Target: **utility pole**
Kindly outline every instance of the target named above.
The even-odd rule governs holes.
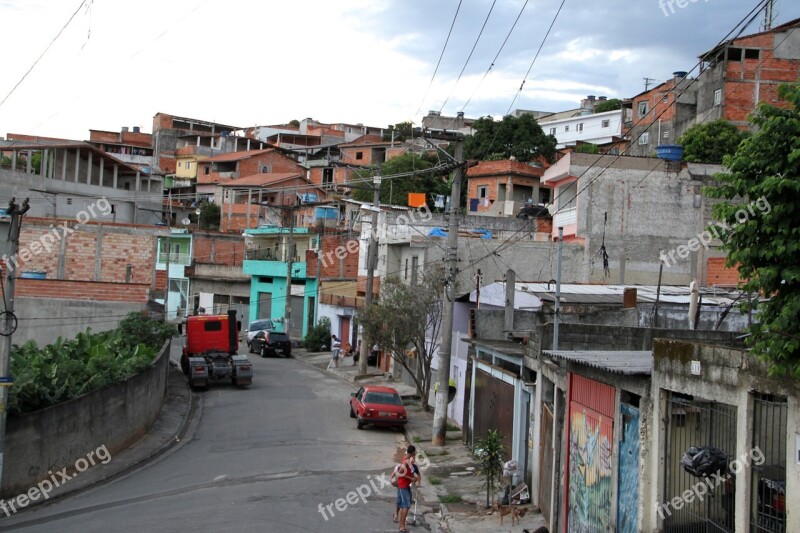
[[[432,445],[437,446],[444,446],[446,439],[447,412],[450,372],[455,294],[448,296],[448,285],[454,290],[458,272],[458,219],[460,207],[461,185],[463,174],[463,165],[459,165],[455,170],[451,190],[450,217],[448,233],[447,276],[444,291],[444,313],[442,327],[442,340],[439,352],[438,385],[435,397],[435,406],[432,436]],[[455,157],[456,163],[461,163],[463,158],[463,136],[459,135],[455,145]],[[457,120],[462,123],[464,114],[460,112]]]
[[[554,322],[553,337],[552,350],[558,350],[559,340],[560,303],[561,289],[562,260],[563,252],[563,227],[558,227],[559,245],[557,263],[557,269],[556,292],[554,311]]]
[[[171,229],[170,234],[167,238],[166,255],[166,284],[164,302],[164,324],[168,323],[168,316],[169,310],[168,306],[170,289],[170,267],[171,245]]]
[[[644,79],[643,77],[645,87],[645,91],[649,90],[649,88],[650,84],[657,81],[656,79],[645,77]]]
[[[292,203],[293,202],[289,208],[290,222],[290,229],[287,247],[287,274],[286,297],[285,303],[284,332],[288,335],[290,331],[292,310],[291,303],[292,272],[293,264],[293,255],[294,241],[293,237],[294,223],[294,203],[296,196],[296,192],[292,198]]]
[[[12,346],[12,335],[17,327],[17,319],[14,313],[14,305],[16,274],[8,259],[5,264],[5,282],[2,288],[3,307],[2,314],[2,327],[0,345],[0,487],[2,483],[2,476],[4,464],[5,435],[6,427],[8,392],[9,388],[13,383],[13,379],[10,375],[10,354]],[[16,204],[15,199],[12,197],[9,203],[8,214],[11,218],[9,232],[7,239],[9,243],[7,257],[14,262],[18,251],[22,217],[29,209],[29,198],[25,199],[21,207]]]
[[[367,259],[367,274],[365,290],[365,307],[368,307],[372,301],[374,285],[374,272],[377,265],[378,248],[377,237],[377,231],[378,217],[380,209],[380,192],[381,176],[374,176],[373,183],[373,201],[370,232]],[[371,345],[367,341],[367,339],[362,338],[361,348],[359,354],[359,375],[365,375],[368,371],[368,357]]]

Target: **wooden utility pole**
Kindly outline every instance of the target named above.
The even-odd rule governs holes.
[[[16,204],[15,198],[12,197],[9,203],[8,214],[10,218],[10,225],[7,239],[9,244],[4,267],[5,281],[2,286],[3,307],[0,311],[0,334],[2,338],[0,342],[0,487],[2,483],[2,476],[4,464],[5,435],[6,427],[8,393],[9,387],[13,385],[13,379],[10,375],[10,354],[12,346],[12,335],[17,327],[17,319],[14,313],[14,308],[16,273],[14,272],[19,245],[22,217],[29,209],[29,198],[25,199],[21,207]]]
[[[448,235],[447,266],[446,281],[444,291],[444,313],[442,325],[442,339],[439,351],[438,384],[435,399],[435,407],[432,434],[432,444],[436,446],[444,446],[446,438],[447,413],[450,372],[455,294],[448,295],[448,289],[455,291],[458,272],[458,219],[460,207],[461,185],[463,174],[463,165],[459,165],[455,170],[451,190],[450,217]],[[458,135],[455,144],[455,157],[456,163],[461,163],[463,158],[463,135]],[[463,113],[459,113],[458,121],[463,122]]]

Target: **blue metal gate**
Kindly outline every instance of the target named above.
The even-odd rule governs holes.
[[[640,413],[638,408],[623,403],[619,406],[622,418],[622,440],[619,445],[619,461],[617,523],[616,532],[621,533],[636,533],[638,525],[639,465],[639,427]]]

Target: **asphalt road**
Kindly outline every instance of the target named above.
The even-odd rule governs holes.
[[[390,429],[357,430],[348,413],[347,399],[353,388],[315,368],[310,368],[295,359],[251,357],[256,371],[253,386],[239,390],[225,383],[200,393],[202,408],[199,421],[192,437],[178,448],[129,475],[59,501],[0,520],[0,531],[53,531],[82,533],[118,531],[145,532],[227,531],[258,532],[370,532],[397,531],[397,525],[391,522],[395,489],[378,478],[382,473],[388,477],[401,446],[402,434]]]

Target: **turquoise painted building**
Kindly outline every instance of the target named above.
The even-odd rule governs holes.
[[[273,320],[281,330],[288,331],[292,340],[300,340],[305,337],[309,327],[315,323],[317,305],[318,279],[308,276],[305,259],[307,250],[316,250],[318,246],[318,236],[309,234],[308,228],[299,227],[293,229],[275,226],[263,226],[256,229],[245,229],[246,253],[242,271],[251,277],[250,300],[250,321],[266,318]],[[292,280],[291,289],[287,285],[287,276],[290,257],[292,268]],[[290,313],[291,319],[287,325],[285,320]]]

